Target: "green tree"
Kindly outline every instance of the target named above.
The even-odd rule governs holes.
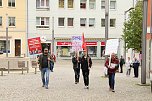
[[[142,26],[143,10],[143,4],[142,2],[138,2],[136,5],[135,9],[133,9],[133,10],[129,12],[129,19],[128,21],[124,23],[124,30],[123,28],[124,35],[122,35],[123,38],[126,43],[126,47],[127,49],[132,48],[137,51],[141,51],[141,47],[142,39],[141,40],[142,34]]]

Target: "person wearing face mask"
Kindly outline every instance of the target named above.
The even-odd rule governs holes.
[[[42,87],[46,87],[44,88],[48,89],[49,80],[50,68],[50,56],[48,52],[48,50],[49,49],[45,48],[43,54],[40,55],[38,59],[39,64],[39,68],[41,72],[42,83],[43,83]]]
[[[92,61],[90,57],[88,56],[87,51],[84,51],[84,54],[81,59],[81,67],[84,81],[85,89],[89,89],[89,73],[90,69],[92,66]]]

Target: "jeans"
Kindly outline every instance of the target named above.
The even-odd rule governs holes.
[[[49,81],[49,75],[50,71],[49,68],[42,68],[41,71],[42,82],[44,86],[48,87]]]
[[[75,82],[79,82],[80,72],[80,68],[74,68],[75,78]]]
[[[109,73],[109,87],[113,90],[114,90],[115,80],[115,73]]]
[[[83,77],[85,86],[89,86],[89,70],[82,70]]]

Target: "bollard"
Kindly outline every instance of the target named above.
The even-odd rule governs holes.
[[[22,69],[22,75],[23,73],[23,67]]]
[[[1,76],[3,76],[3,68],[1,68]]]
[[[35,74],[37,74],[37,68],[35,68]]]
[[[29,73],[29,62],[27,60],[27,73]]]

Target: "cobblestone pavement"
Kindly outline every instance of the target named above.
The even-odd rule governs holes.
[[[141,83],[140,82],[140,78],[133,78],[133,74],[129,77],[126,76],[124,72],[123,74],[117,73],[116,76],[116,84],[115,88],[116,92],[114,93],[110,92],[108,88],[108,79],[106,78],[101,77],[103,70],[103,62],[96,60],[93,62],[93,66],[90,73],[90,88],[89,90],[85,89],[84,88],[83,80],[81,75],[80,83],[76,85],[75,83],[74,85],[74,73],[72,67],[71,61],[67,60],[60,60],[62,61],[55,63],[55,68],[53,73],[51,73],[50,78],[49,89],[45,89],[41,87],[42,85],[39,71],[37,74],[34,74],[34,70],[30,68],[30,73],[22,75],[20,71],[16,72],[12,72],[8,75],[6,71],[4,76],[0,76],[0,101],[152,101],[152,95],[150,91],[150,86],[139,86],[135,84]]]

